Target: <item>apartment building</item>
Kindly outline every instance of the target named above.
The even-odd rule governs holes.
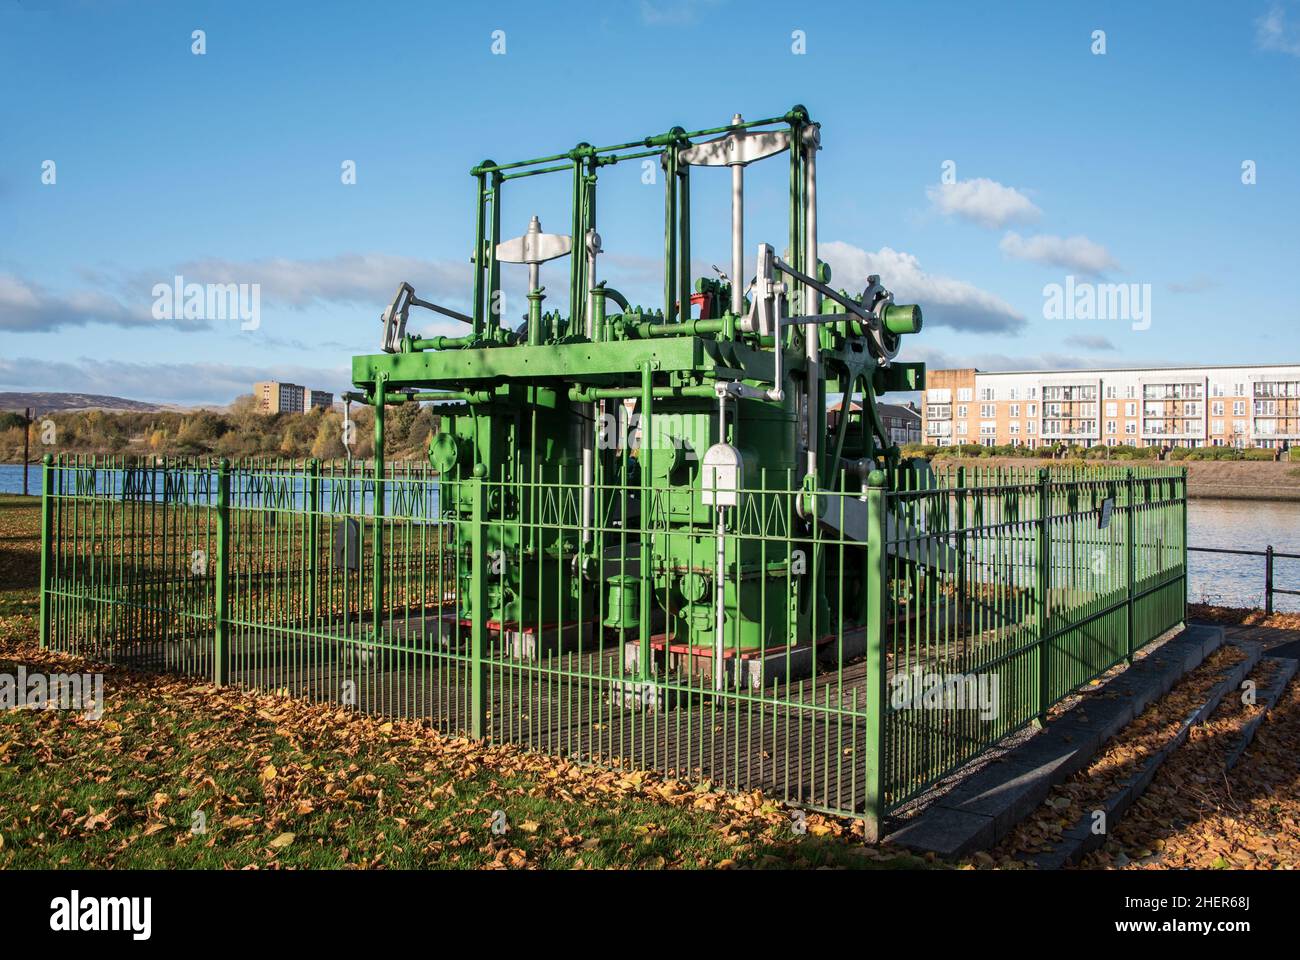
[[[327,391],[313,390],[291,383],[275,381],[264,381],[253,384],[253,391],[260,413],[302,413],[308,409],[320,407],[327,409],[333,406],[333,394]]]
[[[1064,443],[1088,447],[1096,445],[1181,446],[1289,447],[1300,440],[1300,364],[1134,368],[988,373],[972,368],[928,371],[923,410],[924,442],[941,446],[971,443],[1051,448]]]

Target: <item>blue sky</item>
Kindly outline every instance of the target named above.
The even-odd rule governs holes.
[[[1290,0],[1207,3],[777,3],[697,0],[469,5],[322,2],[310,4],[0,1],[0,390],[80,390],[172,403],[225,403],[262,376],[344,389],[351,354],[378,350],[378,313],[403,278],[436,301],[464,305],[473,227],[471,165],[486,157],[504,161],[640,137],[679,124],[690,129],[779,114],[801,102],[822,125],[820,233],[838,285],[859,288],[868,271],[925,309],[927,328],[906,345],[904,357],[993,369],[1144,364],[1300,361],[1300,289],[1295,282],[1300,216],[1300,3]],[[663,194],[631,164],[602,173],[600,205],[606,276],[635,300],[659,305]],[[181,273],[187,281],[260,283],[261,326],[152,319],[152,286]],[[1122,320],[1046,319],[1044,285],[1080,281],[1150,285],[1148,330]],[[693,181],[700,266],[727,260],[727,174],[703,169]],[[776,160],[749,171],[747,248],[764,239],[783,246],[785,168]],[[566,225],[567,180],[522,180],[504,205],[507,232],[522,232],[534,211],[552,232]],[[356,184],[341,183],[342,162],[356,162]],[[192,53],[193,30],[206,31],[206,53]],[[505,31],[505,55],[492,53],[494,30]],[[1242,183],[1242,162],[1253,161],[1256,183]],[[551,291],[563,288],[563,267],[552,267]],[[793,31],[804,31],[806,53],[793,52]],[[1105,31],[1105,54],[1093,53],[1096,30]],[[949,160],[957,182],[940,182]],[[50,159],[57,179],[41,182]]]

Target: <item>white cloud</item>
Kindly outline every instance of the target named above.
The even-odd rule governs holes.
[[[261,305],[307,311],[325,304],[362,304],[377,316],[394,295],[401,280],[410,281],[422,298],[467,311],[472,288],[472,266],[466,261],[432,260],[372,253],[351,253],[316,259],[276,258],[246,261],[206,258],[151,270],[82,269],[81,276],[89,288],[66,294],[53,293],[34,281],[0,272],[0,330],[35,332],[99,323],[123,327],[163,326],[188,332],[212,327],[206,320],[156,320],[151,313],[154,284],[172,285],[174,277],[181,276],[187,284],[259,284]],[[523,304],[522,273],[519,279],[518,302]],[[417,319],[434,321],[434,316],[417,314]],[[515,282],[508,270],[506,280]]]
[[[1105,247],[1081,235],[1067,237],[1045,234],[1023,237],[1014,232],[1008,232],[1000,242],[1000,248],[1007,256],[1070,269],[1083,274],[1098,275],[1110,270],[1118,269],[1119,265]]]
[[[314,259],[273,258],[264,260],[240,261],[212,258],[182,263],[171,273],[183,275],[188,283],[257,283],[261,285],[262,302],[302,309],[325,303],[355,303],[373,306],[377,312],[391,300],[401,280],[411,283],[422,298],[444,303],[467,303],[472,287],[472,267],[469,261],[431,260],[375,253],[350,254]],[[168,282],[172,274],[168,273],[153,282]]]
[[[974,368],[991,372],[1042,370],[1068,370],[1098,368],[1112,368],[1118,364],[1137,367],[1177,365],[1178,361],[1167,358],[1156,360],[1134,357],[1086,357],[1049,351],[1037,354],[1017,355],[998,353],[952,353],[922,344],[908,349],[907,360],[924,360],[929,370]]]
[[[65,294],[51,292],[39,284],[7,273],[0,273],[0,330],[15,332],[50,332],[66,327],[97,323],[123,327],[169,326],[184,329],[197,329],[207,326],[205,322],[191,320],[159,321],[152,318],[147,299],[134,308],[115,296],[101,291],[80,290]]]
[[[1078,347],[1082,349],[1100,351],[1112,351],[1118,349],[1107,337],[1098,335],[1084,335],[1080,334],[1067,337],[1064,342],[1069,345]]]
[[[1263,50],[1278,52],[1293,56],[1300,57],[1300,28],[1288,22],[1286,9],[1281,3],[1273,3],[1267,12],[1256,20],[1256,43]]]
[[[1043,212],[1020,191],[986,178],[975,178],[954,183],[934,185],[927,189],[927,195],[936,210],[945,215],[954,215],[988,228],[999,228],[1010,223],[1028,223],[1037,221]]]
[[[839,241],[830,241],[819,245],[819,256],[831,266],[834,286],[851,290],[865,287],[867,275],[878,274],[886,288],[894,292],[897,302],[914,302],[921,305],[925,324],[931,326],[945,326],[960,330],[976,332],[1006,332],[1018,330],[1025,325],[1025,317],[1003,299],[968,282],[925,272],[915,256],[886,247],[873,252]]]

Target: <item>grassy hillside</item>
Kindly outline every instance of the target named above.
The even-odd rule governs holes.
[[[34,460],[48,453],[157,456],[224,456],[233,460],[253,456],[334,459],[344,457],[342,410],[316,410],[303,414],[259,414],[250,395],[237,400],[228,411],[170,411],[158,410],[118,412],[87,410],[38,414],[30,429],[30,455]],[[385,448],[390,459],[422,458],[435,420],[428,406],[402,405],[388,409],[385,425]],[[24,419],[17,413],[0,413],[0,461],[22,462]],[[368,407],[353,404],[353,457],[368,458],[373,451],[373,413]]]

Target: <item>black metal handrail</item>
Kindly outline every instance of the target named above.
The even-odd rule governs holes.
[[[1187,546],[1188,552],[1198,552],[1220,554],[1259,556],[1265,557],[1265,613],[1270,615],[1274,612],[1273,597],[1277,594],[1300,596],[1300,590],[1292,590],[1274,587],[1274,559],[1293,559],[1300,560],[1300,555],[1275,551],[1272,545],[1268,545],[1265,550],[1251,550]]]

